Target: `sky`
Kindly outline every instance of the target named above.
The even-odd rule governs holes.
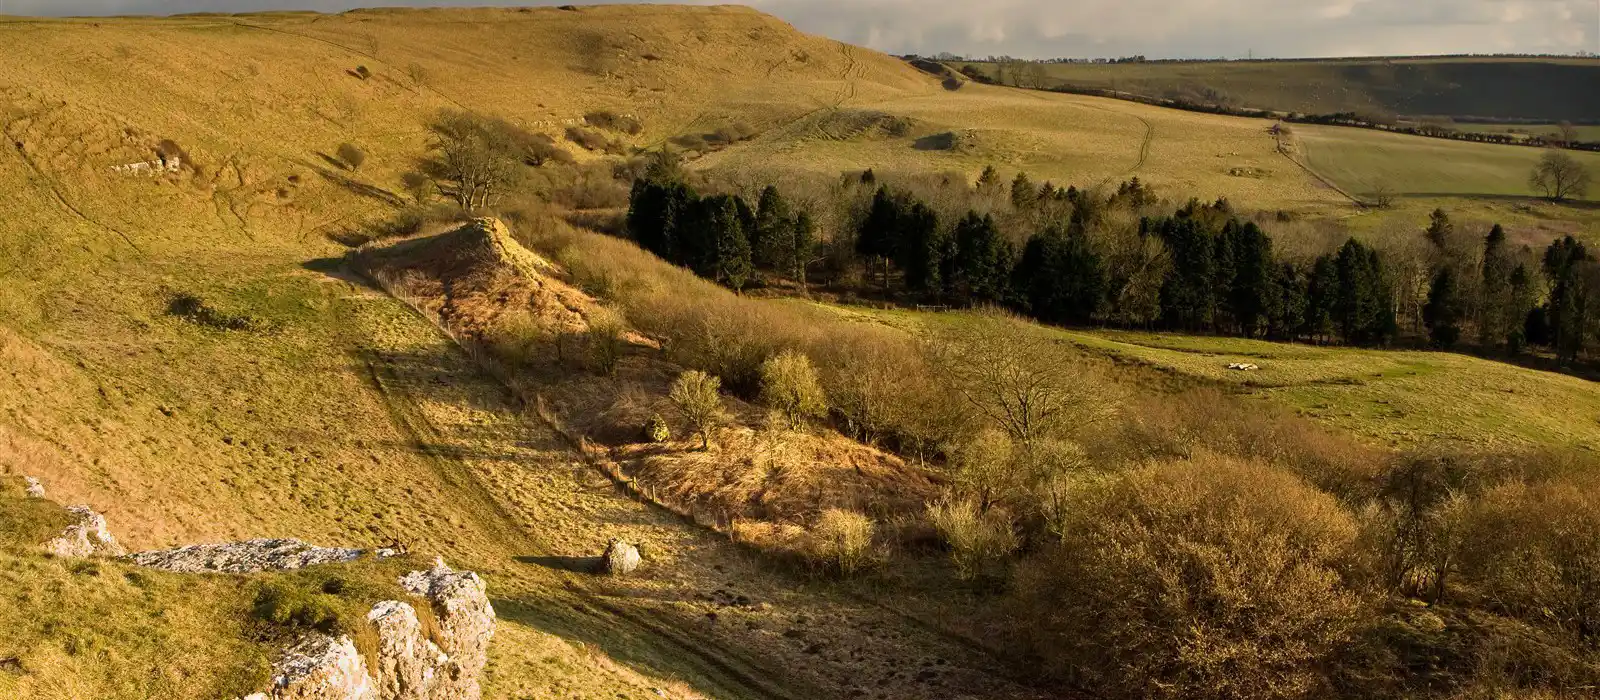
[[[1479,53],[1600,53],[1600,0],[983,0],[742,0],[746,4],[778,16],[805,30],[895,54],[948,52],[973,56],[1009,55],[1023,58],[1145,56],[1156,58],[1302,57]],[[498,5],[563,4],[573,0],[504,2],[493,0],[15,0],[0,0],[0,14],[33,15],[169,14],[182,12],[305,9],[333,12],[360,6]],[[694,4],[717,4],[740,0],[678,0]]]

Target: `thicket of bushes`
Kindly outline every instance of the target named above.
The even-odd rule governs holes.
[[[813,365],[830,421],[843,431],[941,466],[951,486],[920,515],[948,549],[955,573],[1002,598],[1020,634],[1000,640],[1060,683],[1108,697],[1492,697],[1515,692],[1564,697],[1600,680],[1596,603],[1588,582],[1600,579],[1600,480],[1584,477],[1593,460],[1558,452],[1392,454],[1325,431],[1304,420],[1202,388],[1163,393],[1123,384],[1076,350],[1050,341],[1048,331],[1002,315],[951,316],[926,328],[927,344],[881,324],[856,322],[799,302],[745,299],[610,236],[553,227],[527,242],[561,260],[580,284],[612,300],[637,328],[659,338],[675,361],[725,379],[725,389],[758,400],[779,356]],[[812,533],[754,524],[740,526],[744,538],[801,538],[830,572],[861,571],[888,554],[881,547],[905,531],[837,514]],[[1004,416],[1051,407],[1026,426]],[[1037,394],[983,391],[1006,386],[1038,387]]]

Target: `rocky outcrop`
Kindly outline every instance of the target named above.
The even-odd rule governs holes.
[[[400,601],[384,601],[374,606],[367,618],[377,632],[379,640],[378,656],[374,676],[379,679],[380,697],[387,699],[414,698],[421,700],[436,697],[457,697],[443,691],[453,682],[447,671],[451,659],[433,641],[426,638],[417,612],[411,605]]]
[[[422,617],[410,603],[394,600],[377,603],[366,617],[378,636],[370,658],[362,658],[349,638],[316,635],[291,648],[274,668],[272,688],[244,700],[478,700],[481,696],[481,677],[496,619],[482,580],[474,573],[453,571],[439,559],[431,570],[410,572],[399,580],[404,589],[425,599],[436,623],[431,631],[422,624]]]
[[[107,523],[103,516],[86,506],[79,505],[67,507],[74,520],[60,535],[46,542],[42,545],[45,550],[57,556],[67,557],[122,556],[125,551],[109,531]]]
[[[438,622],[439,646],[449,658],[441,670],[449,679],[450,692],[444,695],[434,694],[434,698],[445,697],[454,700],[475,700],[481,696],[480,677],[488,657],[488,647],[494,633],[495,615],[487,595],[484,581],[473,572],[454,572],[440,559],[436,559],[434,567],[426,571],[415,571],[401,578],[400,584],[407,590],[430,601]]]
[[[236,543],[195,545],[169,550],[141,552],[128,556],[130,560],[139,565],[171,571],[189,573],[221,572],[226,573],[250,573],[299,569],[310,566],[351,561],[359,558],[370,550],[319,547],[294,539],[256,539]],[[394,549],[371,550],[374,555],[380,558],[396,555]]]
[[[317,635],[305,639],[289,649],[275,666],[270,691],[250,695],[243,700],[378,700],[379,696],[363,659],[349,637],[331,637],[324,635]]]
[[[36,477],[26,476],[24,478],[26,496],[33,498],[43,498],[47,495],[41,482]]]
[[[621,576],[630,574],[638,568],[641,562],[641,556],[637,547],[617,539],[611,539],[602,557],[601,566],[602,572],[611,575]]]

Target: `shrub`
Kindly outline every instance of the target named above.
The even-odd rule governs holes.
[[[862,514],[851,511],[834,508],[823,512],[811,534],[814,542],[813,560],[846,577],[851,576],[873,564],[877,557],[873,547],[876,525],[872,519]]]
[[[1580,475],[1535,485],[1515,483],[1494,488],[1466,507],[1461,522],[1458,569],[1462,582],[1490,608],[1533,622],[1552,625],[1591,642],[1600,637],[1600,526],[1600,478]]]
[[[1298,698],[1312,694],[1322,684],[1317,665],[1347,638],[1359,618],[1359,600],[1340,577],[1356,538],[1356,526],[1334,499],[1303,484],[1291,474],[1263,466],[1204,455],[1197,460],[1146,467],[1074,498],[1071,522],[1059,544],[1024,565],[1018,575],[1013,611],[1029,621],[1026,632],[1048,669],[1106,698]]]
[[[643,130],[643,124],[637,119],[630,116],[619,115],[608,110],[598,110],[586,114],[584,118],[587,124],[595,127],[638,136]]]
[[[728,418],[719,393],[721,382],[719,378],[696,370],[688,370],[681,374],[671,387],[669,398],[702,438],[702,448],[709,448],[711,433]]]
[[[426,67],[416,62],[412,62],[407,65],[406,70],[407,75],[411,80],[414,86],[421,87],[427,85],[430,79],[430,74]]]
[[[658,414],[652,414],[646,422],[643,430],[643,434],[646,440],[653,443],[663,443],[671,439],[671,431],[669,426],[662,416]]]
[[[267,585],[260,590],[255,601],[253,611],[257,618],[276,625],[314,629],[330,634],[344,631],[345,625],[340,616],[338,602],[334,596],[324,593],[309,593],[275,585]]]
[[[816,370],[805,354],[792,350],[785,350],[761,364],[761,399],[766,405],[781,412],[792,430],[801,428],[808,418],[817,418],[825,415],[826,403]]]
[[[343,143],[338,146],[337,151],[337,157],[352,171],[359,170],[366,160],[366,154],[358,147],[349,143]]]
[[[563,165],[569,165],[575,163],[573,156],[567,151],[559,146],[553,138],[545,134],[527,134],[522,143],[524,163],[534,167],[541,167],[548,163]]]
[[[610,149],[610,141],[603,135],[595,131],[580,127],[575,126],[567,128],[565,135],[568,140],[592,151],[606,151]]]
[[[975,502],[965,499],[948,499],[928,507],[928,518],[950,547],[952,559],[961,578],[970,580],[994,575],[995,571],[1019,546],[1019,541],[1009,516],[997,509],[984,510]]]
[[[626,344],[625,337],[625,327],[619,314],[608,309],[603,309],[590,319],[588,336],[590,356],[594,368],[598,373],[609,376],[614,374]]]
[[[359,65],[352,73],[361,80],[368,80],[372,75],[371,71],[364,65]]]

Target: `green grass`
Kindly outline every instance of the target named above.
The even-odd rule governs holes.
[[[1569,58],[1380,58],[1370,59],[1230,62],[1179,62],[1111,64],[1049,64],[1046,86],[1061,84],[1134,93],[1148,96],[1208,102],[1220,101],[1231,106],[1317,114],[1353,112],[1375,115],[1439,116],[1536,119],[1551,121],[1589,119],[1600,113],[1600,94],[1591,88],[1600,77],[1600,60]],[[979,64],[975,66],[992,74],[993,64]]]
[[[1380,182],[1402,195],[1446,195],[1470,197],[1533,197],[1537,194],[1529,188],[1527,179],[1544,150],[1524,146],[1485,144],[1411,136],[1357,128],[1308,125],[1294,125],[1293,130],[1304,151],[1304,158],[1311,168],[1353,194],[1369,193]],[[1600,153],[1570,151],[1571,155],[1594,171],[1600,171]],[[1600,201],[1600,189],[1590,189],[1589,201]]]

